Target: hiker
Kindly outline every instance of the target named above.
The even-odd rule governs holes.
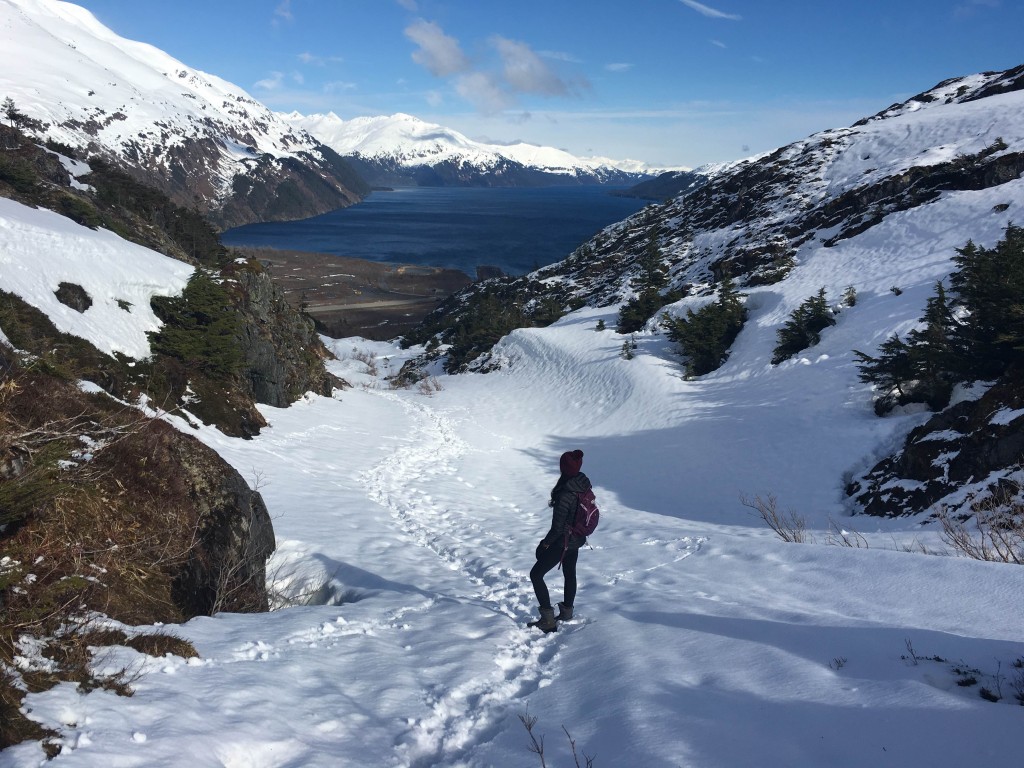
[[[563,453],[559,459],[560,477],[551,492],[549,505],[552,509],[552,523],[550,529],[538,545],[536,551],[537,562],[529,573],[539,603],[540,621],[530,623],[545,632],[557,631],[557,622],[571,619],[577,587],[576,569],[579,550],[586,542],[586,536],[572,534],[569,530],[573,523],[578,503],[577,494],[591,489],[591,482],[581,470],[584,453],[579,449]],[[555,615],[544,579],[545,574],[560,564],[564,578],[564,600],[558,604],[559,612]]]

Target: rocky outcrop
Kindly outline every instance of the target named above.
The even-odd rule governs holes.
[[[308,391],[329,396],[334,388],[344,386],[343,382],[325,372],[323,361],[328,354],[315,331],[313,321],[291,307],[267,273],[247,267],[234,273],[240,293],[238,307],[243,319],[240,343],[244,358],[244,377],[256,402],[284,408]]]
[[[1024,371],[1014,369],[977,399],[958,403],[934,415],[924,424],[911,431],[900,450],[877,463],[872,469],[849,486],[846,491],[866,514],[889,517],[935,512],[943,508],[962,509],[993,495],[1001,496],[1018,485],[1024,468]]]
[[[186,483],[195,529],[195,544],[187,558],[172,575],[172,596],[177,607],[185,616],[208,615],[219,611],[256,612],[268,610],[265,564],[275,548],[274,531],[268,511],[259,493],[250,489],[245,480],[211,449],[188,437],[168,435],[168,441],[158,443],[156,459],[171,471],[177,470]]]
[[[15,553],[21,563],[45,559],[52,564],[31,588],[76,590],[76,603],[128,623],[174,622],[219,611],[267,611],[265,565],[276,544],[272,524],[263,499],[232,466],[199,440],[161,420],[148,417],[103,394],[89,394],[49,371],[23,369],[14,354],[6,356],[10,377],[0,397],[0,456],[4,469],[0,476],[0,505],[4,512],[0,533],[5,552]],[[85,573],[103,574],[101,579],[83,580]],[[15,599],[31,601],[31,595],[16,594]]]

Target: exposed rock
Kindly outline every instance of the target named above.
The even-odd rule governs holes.
[[[265,272],[242,268],[235,275],[241,290],[239,309],[243,317],[241,345],[245,362],[243,374],[256,401],[277,407],[285,407],[309,391],[329,396],[334,388],[344,384],[324,371],[323,360],[328,354],[315,331],[313,322],[290,306],[279,289]]]
[[[848,487],[847,492],[867,514],[890,517],[936,511],[943,506],[957,507],[996,493],[1009,477],[1024,469],[1024,371],[1014,370],[1006,375],[977,400],[958,403],[933,416],[923,425],[911,431],[900,451],[877,463],[871,470]]]
[[[54,293],[58,301],[80,313],[84,313],[93,303],[92,299],[82,286],[73,283],[61,282]]]
[[[196,544],[185,563],[173,577],[172,592],[176,605],[186,616],[207,615],[217,611],[255,612],[268,610],[265,564],[276,547],[271,519],[260,494],[251,490],[243,478],[212,450],[186,435],[168,440],[165,456],[153,456],[172,472],[176,467],[187,481],[196,517]]]

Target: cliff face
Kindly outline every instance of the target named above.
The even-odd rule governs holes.
[[[265,272],[246,269],[235,274],[240,289],[238,310],[243,318],[240,342],[245,362],[243,374],[254,401],[284,408],[308,391],[329,396],[335,387],[340,387],[344,384],[328,374],[323,365],[327,352],[315,331],[313,321],[295,311],[287,302],[280,291]]]

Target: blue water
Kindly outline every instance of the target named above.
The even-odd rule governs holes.
[[[606,225],[622,220],[647,204],[639,199],[612,196],[607,186],[531,188],[413,188],[375,192],[359,204],[313,218],[291,222],[252,224],[226,231],[221,238],[227,246],[257,246],[335,254],[377,261],[446,267],[461,270],[475,278],[477,265],[497,266],[507,274],[518,275],[563,259]]]

